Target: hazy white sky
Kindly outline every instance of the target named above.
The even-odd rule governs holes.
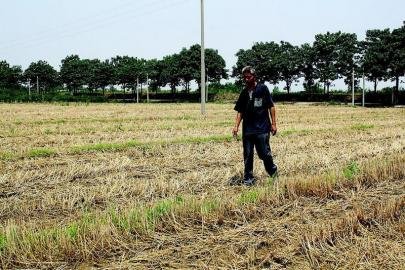
[[[77,54],[82,58],[98,58],[102,60],[118,55],[127,55],[145,58],[159,58],[179,51],[183,48],[200,42],[200,0],[36,0],[0,0],[1,5],[0,16],[0,59],[4,59],[12,65],[20,65],[25,69],[32,61],[45,60],[58,69],[62,59],[71,54]],[[315,34],[328,32],[343,31],[357,34],[359,39],[364,38],[366,30],[371,29],[395,28],[400,27],[405,19],[405,0],[399,0],[283,0],[205,0],[206,40],[206,47],[218,49],[220,54],[225,58],[229,70],[236,62],[235,53],[240,49],[248,49],[257,41],[288,41],[296,45],[306,42],[313,43]]]

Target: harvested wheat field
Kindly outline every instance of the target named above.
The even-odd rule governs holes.
[[[241,142],[232,138],[231,133],[235,115],[232,104],[208,104],[206,118],[201,118],[198,104],[0,104],[0,268],[79,269],[405,269],[405,108],[368,108],[316,105],[277,105],[278,134],[271,138],[272,151],[279,168],[278,181],[268,178],[259,159],[255,157],[255,174],[258,181],[255,187],[232,185],[232,181],[241,177],[243,170]]]

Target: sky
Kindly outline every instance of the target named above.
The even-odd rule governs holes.
[[[0,60],[5,60],[12,65],[20,65],[24,70],[32,61],[45,60],[59,71],[62,59],[71,54],[77,54],[82,58],[96,58],[103,60],[119,55],[126,55],[148,59],[156,58],[160,59],[164,56],[178,52],[183,48],[200,42],[200,0],[35,0],[0,0]],[[370,29],[399,28],[405,19],[405,0],[397,0],[252,0],[248,1],[236,0],[204,0],[205,8],[205,47],[217,49],[226,62],[227,68],[231,70],[237,59],[235,55],[238,50],[250,48],[256,42],[287,41],[295,45],[313,42],[315,34],[340,31],[357,34],[359,40],[364,39],[366,31]]]

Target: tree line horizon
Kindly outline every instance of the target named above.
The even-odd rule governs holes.
[[[360,79],[364,75],[367,80],[373,82],[375,92],[380,81],[392,81],[396,83],[392,88],[393,97],[398,93],[400,80],[405,74],[405,21],[402,26],[391,31],[390,28],[367,30],[365,40],[359,41],[356,34],[338,31],[333,33],[317,34],[312,44],[306,43],[299,45],[293,45],[287,41],[273,42],[257,42],[249,49],[241,49],[236,53],[237,61],[231,71],[227,70],[224,58],[219,54],[218,50],[209,48],[205,50],[207,81],[219,84],[221,79],[235,78],[237,86],[241,84],[240,77],[241,69],[247,65],[254,67],[259,81],[274,84],[285,82],[285,89],[289,95],[293,83],[303,78],[302,90],[310,93],[317,92],[329,93],[329,88],[334,80],[343,79],[349,91],[354,83],[355,89],[359,89]],[[21,66],[12,66],[4,60],[0,61],[0,88],[5,89],[26,88],[39,89],[44,92],[50,92],[61,87],[74,94],[80,91],[104,91],[109,87],[120,86],[120,89],[133,91],[147,83],[149,88],[157,90],[168,85],[174,94],[180,85],[185,93],[190,93],[190,83],[194,81],[200,86],[200,45],[196,44],[188,48],[183,48],[180,52],[165,56],[161,59],[146,59],[129,56],[116,56],[106,60],[92,59],[82,59],[77,55],[69,55],[62,59],[59,72],[46,61],[42,60],[32,63],[23,71]]]

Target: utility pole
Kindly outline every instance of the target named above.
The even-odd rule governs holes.
[[[362,97],[362,106],[365,107],[365,76],[363,71],[362,80],[363,78],[363,82]]]
[[[39,94],[39,78],[40,77],[36,76],[36,82],[37,94]]]
[[[204,0],[201,0],[201,82],[200,86],[201,92],[201,115],[205,115],[205,66],[205,56],[204,37]]]
[[[147,103],[149,103],[149,84],[148,73],[146,74],[147,76],[146,82],[147,86]]]
[[[136,98],[138,104],[139,102],[139,91],[138,87],[139,83],[139,77],[137,77],[136,92]]]
[[[206,101],[208,104],[208,86],[209,88],[208,83],[208,73],[207,71],[206,80]]]
[[[352,106],[354,106],[355,105],[354,100],[354,67],[352,70]]]
[[[29,100],[31,100],[31,88],[30,79],[28,79],[28,88]]]

